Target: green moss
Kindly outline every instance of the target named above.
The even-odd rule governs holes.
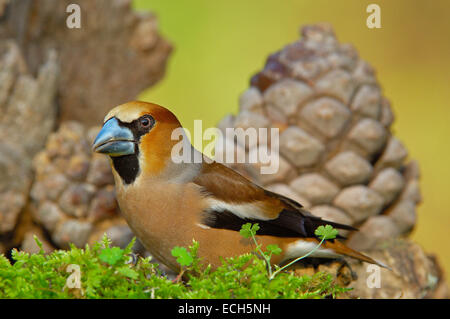
[[[281,272],[272,280],[268,279],[266,262],[255,254],[248,254],[223,260],[222,266],[213,271],[208,267],[202,267],[196,254],[198,243],[188,249],[194,260],[189,267],[184,268],[187,274],[185,282],[174,282],[161,275],[157,264],[151,262],[151,258],[139,258],[135,264],[130,263],[130,255],[133,242],[125,249],[111,246],[106,236],[103,241],[81,249],[72,246],[70,250],[58,250],[46,255],[42,250],[36,254],[30,254],[14,250],[12,254],[13,264],[0,254],[0,298],[323,298],[327,296],[334,296],[346,290],[333,284],[331,275],[318,273],[313,276],[305,276],[299,277],[287,272]],[[78,273],[81,288],[70,288],[75,286]]]

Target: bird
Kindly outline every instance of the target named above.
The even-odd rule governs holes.
[[[329,221],[313,215],[299,203],[289,198],[265,189],[223,164],[215,161],[174,161],[172,150],[179,141],[171,137],[175,130],[183,130],[179,120],[170,110],[157,104],[139,101],[132,101],[113,108],[104,119],[103,125],[92,146],[94,152],[105,154],[109,156],[115,183],[116,195],[121,213],[133,232],[150,254],[174,271],[180,271],[180,266],[171,252],[175,246],[189,247],[194,239],[199,243],[198,256],[202,262],[216,268],[220,266],[223,258],[236,256],[251,252],[255,248],[252,239],[242,237],[239,231],[244,224],[251,223],[260,225],[255,237],[263,248],[273,244],[278,245],[283,252],[270,260],[274,264],[282,264],[308,253],[319,244],[319,239],[314,233],[317,227],[327,225],[343,230],[357,230],[352,226]],[[308,257],[338,259],[349,257],[387,268],[384,264],[348,247],[340,241],[341,237],[326,241]],[[192,154],[204,156],[201,152],[195,149],[184,134],[186,143]]]

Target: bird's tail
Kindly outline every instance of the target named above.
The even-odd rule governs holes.
[[[314,233],[314,231],[317,227],[322,226],[329,225],[333,227],[338,229],[354,231],[358,230],[358,229],[350,225],[343,224],[322,219],[322,218],[315,216],[304,208],[300,208],[298,209],[301,213],[301,214],[307,217],[306,222],[309,225],[304,225],[313,230],[312,232]]]
[[[324,248],[330,249],[337,253],[338,254],[354,258],[358,260],[377,265],[381,267],[386,268],[391,270],[392,269],[383,263],[375,260],[370,257],[356,251],[348,247],[337,240],[333,240],[335,241],[325,241],[323,244]]]

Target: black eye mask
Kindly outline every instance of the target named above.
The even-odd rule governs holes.
[[[156,122],[154,118],[152,116],[148,115],[144,115],[139,118],[140,119],[135,120],[130,123],[125,123],[118,120],[120,126],[125,127],[131,130],[135,139],[136,142],[139,142],[140,138],[144,135],[148,133],[154,126]],[[143,122],[149,123],[147,124],[149,125],[144,125]]]

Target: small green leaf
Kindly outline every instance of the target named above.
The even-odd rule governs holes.
[[[121,248],[117,247],[114,247],[110,248],[106,248],[102,250],[99,256],[100,260],[109,264],[112,265],[116,264],[123,256],[123,251]]]
[[[250,238],[251,236],[251,224],[249,223],[243,224],[240,230],[240,234],[245,238]]]
[[[191,246],[189,246],[189,250],[192,256],[196,256],[198,251],[199,246],[199,242],[194,240],[193,241],[193,242]]]
[[[279,255],[282,251],[282,250],[278,245],[274,244],[269,244],[271,245],[267,245],[266,248],[268,252],[273,254],[275,255]]]
[[[187,251],[186,248],[176,246],[178,247],[174,247],[171,252],[172,256],[177,257],[177,262],[182,266],[189,266],[192,264],[193,260],[193,258],[190,252]]]
[[[117,268],[117,271],[125,276],[130,278],[132,279],[136,279],[139,277],[139,273],[136,271],[127,266],[125,266]]]
[[[36,235],[33,235],[34,240],[39,248],[40,249],[39,254],[43,254],[44,252],[43,245],[42,243]]]
[[[108,237],[106,233],[104,233],[102,239],[102,243],[104,247],[105,248],[109,248],[112,242],[112,240]]]
[[[322,241],[323,238],[324,240],[333,239],[338,235],[338,231],[330,225],[327,225],[323,226],[319,226],[315,231],[315,235],[319,237]]]
[[[252,231],[255,236],[256,234],[256,233],[260,228],[258,223],[256,223],[252,225]]]
[[[125,247],[124,252],[124,254],[128,254],[132,253],[133,247],[135,245],[136,241],[136,237],[133,237],[129,244]]]
[[[258,223],[253,224],[253,226],[251,223],[247,223],[243,225],[242,226],[240,232],[241,236],[246,237],[244,238],[249,238],[256,235],[256,233],[260,228],[258,224]]]

